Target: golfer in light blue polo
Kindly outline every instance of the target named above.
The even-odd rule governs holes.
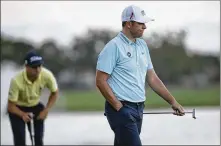
[[[105,114],[109,123],[109,124],[115,135],[114,145],[127,146],[129,145],[134,146],[142,145],[141,142],[140,137],[143,115],[144,103],[146,99],[145,88],[146,75],[149,86],[159,95],[171,105],[176,115],[184,116],[184,109],[175,99],[166,88],[155,72],[152,64],[149,50],[145,41],[141,38],[146,27],[145,23],[152,21],[154,19],[148,18],[142,8],[132,5],[127,7],[123,10],[121,18],[122,20],[122,31],[114,38],[108,42],[98,56],[96,71],[96,85],[106,100],[105,107]]]

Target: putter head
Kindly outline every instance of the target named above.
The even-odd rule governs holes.
[[[195,120],[196,118],[195,113],[195,109],[193,109],[192,116]]]

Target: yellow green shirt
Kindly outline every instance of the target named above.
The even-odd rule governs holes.
[[[17,74],[16,76],[11,79],[8,97],[9,100],[16,103],[16,105],[24,106],[29,107],[33,106],[38,104],[40,100],[41,92],[43,88],[48,88],[51,92],[55,92],[58,88],[57,82],[52,72],[49,70],[43,67],[36,81],[32,82],[27,78],[26,69],[25,69]]]

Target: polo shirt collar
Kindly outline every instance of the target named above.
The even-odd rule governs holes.
[[[31,85],[32,83],[33,85],[33,82],[29,80],[27,76],[27,72],[26,69],[24,69],[23,74],[24,79],[27,83]],[[36,80],[36,81],[39,80],[39,79],[41,75],[41,73],[40,73],[37,79]]]
[[[118,35],[118,36],[129,44],[129,45],[136,44],[138,45],[137,40],[136,38],[134,43],[133,41],[132,41],[128,39],[126,35],[121,31],[120,32]]]

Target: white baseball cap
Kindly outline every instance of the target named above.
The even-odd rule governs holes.
[[[123,10],[121,17],[121,20],[122,22],[127,21],[135,21],[141,23],[146,23],[152,21],[154,21],[154,19],[147,17],[144,11],[145,10],[143,10],[140,8],[136,6],[132,5],[131,5],[127,7]]]

